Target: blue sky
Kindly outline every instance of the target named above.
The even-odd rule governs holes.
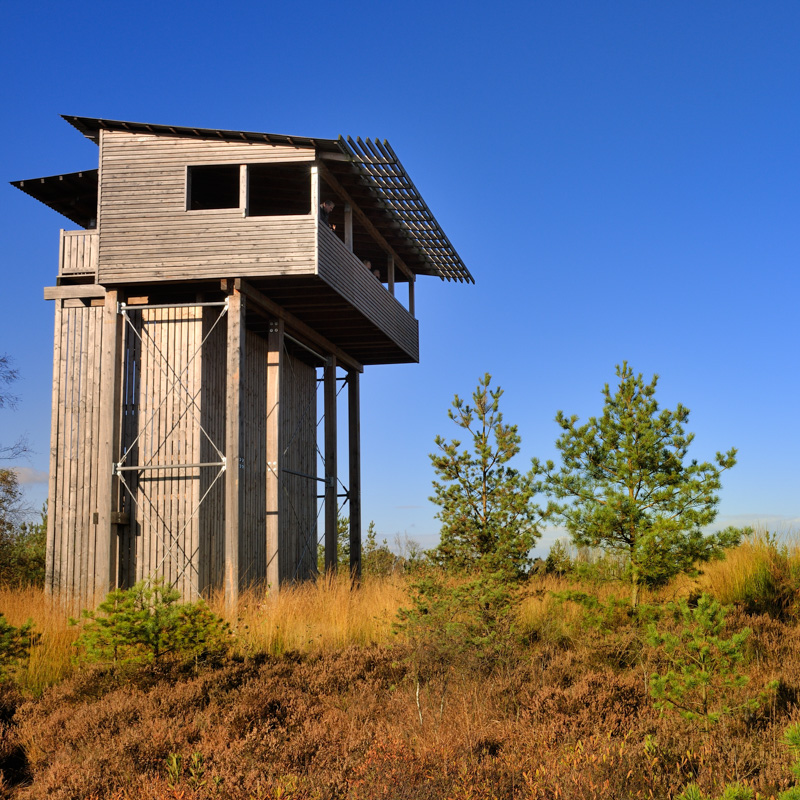
[[[3,11],[0,173],[3,214],[0,349],[13,357],[21,374],[18,410],[0,410],[0,443],[26,431],[34,452],[24,468],[31,501],[43,498],[48,449],[53,307],[42,299],[42,286],[55,284],[59,228],[75,226],[6,182],[96,167],[98,149],[58,117],[62,114],[323,137],[347,135],[388,139],[476,280],[474,287],[421,278],[416,287],[421,339],[421,364],[367,368],[362,383],[364,513],[390,541],[399,532],[432,546],[438,538],[429,459],[435,434],[457,435],[446,413],[454,393],[468,395],[486,370],[504,388],[503,411],[523,436],[520,468],[531,456],[554,457],[557,409],[585,417],[601,412],[601,390],[623,358],[648,378],[658,372],[661,406],[688,405],[698,460],[736,445],[740,463],[724,477],[719,521],[760,524],[786,532],[800,524],[798,326],[800,222],[800,5],[793,2],[660,2],[390,3],[106,2],[48,2],[7,5]]]

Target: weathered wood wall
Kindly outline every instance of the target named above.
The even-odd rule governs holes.
[[[218,468],[189,468],[181,466],[200,462],[203,419],[203,409],[199,403],[202,353],[198,353],[203,333],[203,309],[196,307],[128,310],[132,325],[125,331],[126,350],[123,390],[122,443],[125,466],[161,466],[170,468],[123,472],[123,476],[131,492],[127,499],[131,522],[126,531],[120,531],[120,582],[126,586],[151,575],[160,574],[186,596],[194,596],[204,588],[200,571],[200,519],[198,507],[202,482],[200,472],[218,472]],[[220,461],[216,453],[209,453],[209,461]]]
[[[56,305],[47,572],[47,589],[74,607],[96,602],[115,581],[125,588],[146,577],[161,575],[189,599],[222,588],[225,571],[225,475],[218,466],[188,466],[219,461],[225,451],[226,409],[226,329],[218,307],[185,306],[165,308],[129,307],[118,351],[116,329],[102,300],[58,299]],[[316,563],[316,480],[278,470],[277,494],[267,499],[268,453],[278,453],[281,467],[306,476],[316,475],[316,369],[301,358],[282,349],[278,372],[271,372],[268,339],[246,330],[242,412],[243,480],[239,535],[239,587],[263,584],[269,580],[268,561],[273,555],[272,581],[277,584],[312,577]],[[119,493],[127,524],[101,524],[103,503],[99,493],[110,486],[113,462],[120,456],[122,466],[151,468],[123,470]],[[119,454],[109,449],[108,463],[102,463],[103,419],[119,419]],[[278,512],[277,540],[269,553],[266,517]],[[119,390],[104,377],[109,365],[119,364]],[[278,401],[270,409],[268,377],[275,374]]]
[[[100,409],[108,399],[101,397],[101,383],[98,379],[104,336],[114,336],[103,324],[103,308],[84,305],[78,301],[56,300],[52,419],[50,464],[46,588],[70,606],[76,598],[92,598],[105,591],[106,586],[97,586],[96,554],[105,550],[99,538],[111,536],[109,530],[101,530],[95,521],[99,502],[98,494]]]
[[[104,283],[227,277],[234,275],[314,275],[316,220],[310,216],[245,217],[239,208],[186,211],[187,165],[211,165],[313,161],[314,150],[258,143],[205,140],[103,131],[100,152],[100,174],[99,227],[102,232],[99,253],[98,282]]]
[[[278,511],[280,524],[278,559],[279,563],[278,575],[281,583],[308,579],[315,574],[317,554],[316,496],[321,484],[308,478],[293,474],[317,475],[317,429],[316,368],[285,352],[281,379],[279,434],[283,469],[291,472],[282,471],[280,478]]]

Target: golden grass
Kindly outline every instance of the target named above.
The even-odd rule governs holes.
[[[352,591],[347,576],[328,578],[284,588],[279,592],[249,591],[241,597],[235,622],[237,650],[245,654],[260,652],[276,654],[291,651],[305,652],[340,648],[347,645],[364,645],[388,642],[392,637],[392,625],[397,611],[407,600],[407,582],[401,577],[363,580],[358,591]],[[222,613],[220,598],[215,598],[210,605],[218,613]]]
[[[388,643],[395,639],[392,629],[398,609],[408,604],[408,579],[400,574],[382,578],[364,578],[358,591],[352,591],[347,576],[325,578],[273,592],[254,590],[243,593],[233,623],[235,634],[234,650],[240,654],[328,651],[348,646]],[[31,650],[29,663],[15,675],[21,688],[35,694],[67,677],[73,669],[74,641],[79,631],[68,623],[68,613],[40,589],[0,587],[0,612],[11,625],[19,626],[31,618],[40,637]],[[769,567],[778,552],[800,567],[800,534],[790,533],[776,538],[761,530],[746,539],[739,547],[731,549],[724,560],[705,565],[699,578],[680,578],[656,592],[642,591],[641,602],[662,602],[706,591],[725,604],[737,603],[759,569]],[[531,580],[518,612],[523,629],[553,641],[568,638],[581,613],[576,603],[558,603],[551,593],[572,590],[592,592],[603,603],[614,597],[627,602],[630,588],[621,581],[586,585],[565,577],[544,574]],[[211,609],[225,617],[221,595],[210,600]]]
[[[45,594],[43,590],[33,587],[10,587],[0,586],[0,612],[9,624],[18,627],[29,620],[33,620],[35,633],[40,635],[32,647],[27,665],[20,670],[16,677],[22,689],[38,694],[46,687],[62,680],[72,671],[73,643],[78,634],[77,630],[69,625],[68,615],[58,601]]]
[[[732,604],[738,602],[745,595],[748,583],[759,570],[770,570],[776,560],[785,557],[792,565],[800,565],[800,535],[796,532],[790,531],[778,534],[771,534],[762,528],[745,538],[740,545],[727,551],[725,559],[704,566],[703,573],[696,581],[697,589],[710,593],[723,604]]]

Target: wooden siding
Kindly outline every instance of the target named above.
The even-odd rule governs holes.
[[[47,590],[75,611],[79,602],[92,602],[103,588],[95,586],[95,554],[98,548],[98,537],[111,535],[108,530],[102,531],[94,522],[99,502],[97,489],[99,469],[111,470],[111,464],[99,465],[98,448],[101,403],[99,374],[104,335],[114,335],[103,327],[103,307],[82,306],[63,308],[63,301],[56,301],[53,395],[46,581]]]
[[[243,164],[313,160],[314,150],[256,143],[189,139],[105,131],[102,138],[101,153],[99,282],[111,283],[210,278],[255,275],[293,275],[314,273],[315,219],[311,216],[244,217],[241,208],[186,211],[186,178],[188,165]]]
[[[245,369],[242,398],[242,422],[241,451],[243,462],[242,479],[244,483],[240,513],[239,586],[245,587],[261,583],[266,579],[267,552],[266,547],[266,523],[267,505],[266,494],[267,472],[266,447],[267,405],[266,398],[267,376],[267,342],[261,337],[251,332],[246,332],[245,357]]]
[[[59,276],[72,275],[96,275],[98,264],[98,257],[99,237],[97,231],[88,231],[84,230],[72,231],[60,230],[60,253]]]
[[[318,275],[355,308],[388,336],[415,361],[419,361],[419,341],[418,322],[363,264],[354,254],[349,251],[335,233],[321,224],[318,231]]]
[[[198,433],[202,420],[198,401],[199,355],[195,356],[202,337],[202,309],[195,307],[129,310],[132,325],[125,332],[127,345],[123,392],[122,444],[127,467],[161,465],[166,468],[124,472],[124,477],[130,490],[128,507],[131,521],[120,541],[120,568],[123,586],[156,575],[162,576],[186,597],[194,597],[203,589],[198,560],[200,548],[200,495],[200,472],[217,472],[218,467],[188,468],[180,465],[199,463]],[[214,452],[213,461],[221,460]]]
[[[212,307],[203,309],[203,335],[205,342],[202,353],[202,360],[197,369],[199,382],[197,386],[203,430],[195,430],[195,443],[199,450],[201,463],[217,461],[219,457],[212,445],[212,441],[224,454],[226,441],[225,434],[226,367],[226,330],[224,318],[214,325],[219,315],[218,309]],[[200,540],[199,565],[201,593],[207,596],[210,591],[222,588],[224,579],[225,483],[225,475],[215,481],[216,473],[215,468],[201,468],[200,473],[200,498],[204,497],[200,515]]]
[[[279,561],[278,575],[280,583],[304,580],[315,575],[317,558],[316,495],[320,485],[317,481],[293,473],[309,476],[316,475],[317,433],[316,368],[284,351],[280,391],[280,410],[279,429],[281,464],[278,511],[280,524],[278,555]]]
[[[126,588],[147,577],[162,576],[188,599],[207,594],[223,586],[225,565],[225,477],[216,466],[195,467],[190,464],[217,462],[225,451],[227,363],[226,325],[219,308],[194,306],[155,308],[128,306],[120,350],[116,350],[116,327],[104,323],[105,308],[57,299],[54,356],[53,415],[47,555],[47,589],[73,608],[93,603],[107,587],[98,585],[98,561],[117,540],[118,585]],[[278,407],[269,410],[268,371],[270,356],[268,341],[255,331],[246,331],[242,407],[242,488],[239,512],[239,584],[240,588],[267,582],[267,514],[278,512],[274,585],[312,577],[316,567],[316,497],[319,483],[307,476],[316,475],[316,370],[301,358],[283,349],[278,379]],[[100,471],[107,470],[108,483],[114,463],[100,464],[101,414],[110,404],[117,409],[122,467],[157,467],[149,470],[122,470],[121,507],[129,523],[98,525]],[[122,365],[118,398],[102,397],[105,349]],[[272,509],[267,494],[267,455],[279,451],[282,468]],[[274,412],[278,423],[270,428],[279,439],[274,449],[268,442],[268,418]]]

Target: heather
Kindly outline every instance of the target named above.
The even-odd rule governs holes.
[[[81,634],[35,590],[3,589],[0,599],[8,624],[21,625],[30,617],[41,634],[3,683],[0,695],[0,764],[3,796],[25,798],[468,798],[674,798],[695,783],[704,797],[720,797],[726,785],[737,782],[768,799],[793,785],[792,756],[784,742],[784,731],[799,720],[800,632],[792,604],[786,604],[798,560],[796,547],[766,535],[752,536],[696,579],[684,578],[644,593],[640,607],[653,612],[631,613],[625,584],[606,580],[608,565],[586,553],[563,551],[558,571],[536,573],[520,583],[512,619],[500,618],[493,637],[457,647],[460,629],[471,635],[469,614],[449,638],[430,638],[397,624],[399,608],[410,609],[421,571],[365,577],[358,589],[345,580],[328,579],[270,594],[253,592],[242,599],[225,655],[181,657],[171,654],[139,663],[87,663],[73,643]],[[728,671],[713,676],[712,709],[731,709],[715,718],[686,718],[653,694],[653,678],[675,668],[667,650],[649,635],[653,628],[678,638],[691,627],[693,639],[714,634],[724,643],[741,638]],[[716,585],[726,613],[709,616],[716,627],[709,635],[692,626],[702,597],[712,598]],[[456,586],[465,578],[422,570],[427,578]]]

